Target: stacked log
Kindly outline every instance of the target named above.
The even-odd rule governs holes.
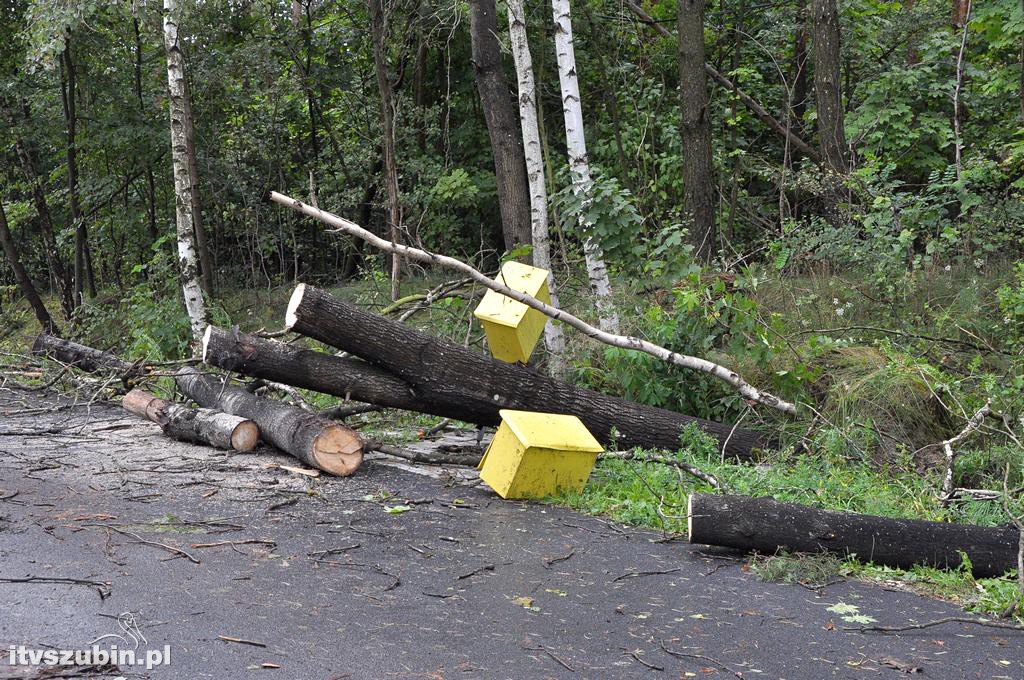
[[[206,444],[217,448],[247,452],[255,448],[259,439],[259,429],[253,421],[234,415],[206,408],[193,409],[185,405],[161,399],[141,389],[133,389],[122,399],[122,406],[125,410],[158,424],[167,436],[185,442]]]
[[[257,396],[190,367],[182,367],[176,374],[175,378],[178,386],[185,395],[202,406],[212,408],[249,419],[256,423],[264,441],[310,465],[330,474],[341,476],[352,475],[361,463],[363,456],[363,441],[355,431],[315,414],[309,413],[291,405]]]

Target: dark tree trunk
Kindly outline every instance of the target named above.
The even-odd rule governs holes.
[[[15,148],[24,175],[31,188],[32,195],[39,222],[39,227],[50,272],[57,285],[62,309],[66,318],[70,318],[74,310],[73,289],[68,277],[69,273],[65,265],[56,242],[53,224],[41,178],[37,174],[31,157],[23,140],[15,139]]]
[[[133,23],[135,46],[134,77],[135,91],[141,117],[145,118],[146,110],[143,96],[142,75],[143,52],[139,20],[133,16]],[[158,239],[159,233],[156,221],[157,213],[155,179],[151,162],[147,159],[145,163],[146,167],[147,191],[147,204],[148,228],[151,244]]]
[[[44,332],[37,337],[32,347],[32,354],[39,356],[47,356],[86,372],[93,372],[103,369],[117,371],[124,378],[141,375],[146,372],[145,367],[122,360],[114,354],[69,341]]]
[[[242,389],[223,383],[212,375],[204,374],[191,367],[184,367],[176,373],[176,384],[186,396],[203,406],[246,418],[255,422],[264,441],[312,466],[334,475],[349,476],[361,465],[363,454],[363,442],[355,431],[324,418],[284,403],[256,396]]]
[[[389,372],[359,359],[344,358],[246,334],[237,334],[210,325],[203,340],[203,361],[209,365],[250,376],[384,407],[414,411],[447,417],[458,417],[452,409],[418,397],[416,392],[408,383]]]
[[[678,55],[681,101],[681,120],[680,131],[682,140],[684,192],[683,197],[683,210],[690,223],[690,241],[694,247],[694,255],[708,261],[717,249],[715,197],[711,148],[711,132],[708,114],[708,94],[705,75],[704,20],[705,0],[678,0]]]
[[[529,191],[518,110],[504,74],[498,36],[495,0],[470,0],[472,56],[476,85],[489,135],[494,165],[504,244],[507,250],[532,242],[531,233]]]
[[[78,192],[77,141],[77,114],[76,69],[71,51],[72,39],[68,34],[65,50],[61,53],[61,68],[62,72],[61,93],[66,125],[66,151],[68,196],[71,220],[75,228],[74,271],[74,303],[76,307],[82,304],[84,292],[87,288],[90,297],[95,297],[96,292],[89,249],[87,227],[82,217]]]
[[[45,333],[55,333],[59,332],[22,263],[8,224],[1,200],[0,202],[0,244],[12,269],[19,288],[32,307],[36,317]]]
[[[498,424],[500,409],[516,409],[577,415],[600,441],[611,442],[613,430],[618,432],[617,446],[678,449],[681,428],[694,423],[723,443],[727,455],[739,458],[751,458],[753,449],[766,446],[762,433],[695,418],[583,389],[550,378],[530,368],[501,362],[394,322],[336,298],[322,290],[301,284],[293,294],[286,322],[292,330],[358,356],[408,382],[417,397],[450,410],[451,417],[480,424]]]
[[[731,495],[691,494],[688,511],[690,543],[731,547],[771,555],[780,550],[815,553],[826,551],[844,556],[854,555],[862,561],[905,569],[920,565],[954,569],[961,565],[960,551],[966,552],[971,561],[974,575],[978,577],[1000,576],[1017,567],[1019,531],[1010,525],[998,528],[882,517],[827,510],[779,502],[771,498],[754,498]]]
[[[190,177],[190,194],[192,206],[192,218],[195,241],[203,291],[208,297],[212,298],[215,291],[213,264],[203,219],[201,205],[200,183],[197,160],[191,90],[187,76],[185,82],[186,93],[184,101],[185,114],[182,121],[184,127],[186,143],[188,170]]]
[[[203,444],[226,450],[251,451],[258,444],[259,430],[255,422],[237,416],[206,408],[193,409],[185,405],[164,400],[142,390],[133,388],[122,400],[122,405],[125,410],[158,424],[167,436],[180,441]]]
[[[847,153],[848,149],[845,134],[841,89],[841,35],[836,0],[812,0],[813,30],[812,53],[817,110],[817,117],[821,154],[826,164],[836,172],[846,173],[848,169]]]
[[[807,73],[808,69],[807,29],[806,6],[803,0],[800,0],[798,7],[797,27],[794,37],[794,50],[792,70],[793,87],[792,94],[790,124],[793,131],[803,137],[804,127],[803,121],[807,108],[809,92]],[[795,165],[799,159],[800,149],[792,150],[792,161]]]
[[[382,140],[383,160],[388,201],[388,230],[390,241],[400,244],[401,207],[399,201],[399,193],[397,163],[395,145],[393,88],[388,72],[385,45],[388,28],[386,15],[382,0],[368,0],[371,17],[374,62],[381,103]],[[391,255],[391,289],[392,300],[398,300],[400,292],[399,282],[400,266],[400,258],[396,255]]]

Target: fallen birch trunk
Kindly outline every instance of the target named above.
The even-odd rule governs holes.
[[[140,389],[133,389],[122,399],[122,405],[125,410],[158,424],[167,436],[180,441],[205,444],[222,449],[231,449],[244,452],[251,451],[259,441],[259,429],[253,421],[234,415],[206,408],[193,409],[181,404],[161,399]]]
[[[1014,526],[992,527],[892,518],[827,510],[780,502],[770,498],[755,498],[732,495],[691,494],[688,508],[690,543],[730,547],[772,555],[781,550],[812,553],[825,551],[843,556],[854,556],[861,561],[905,569],[918,565],[955,569],[961,565],[961,550],[970,557],[973,574],[977,577],[1000,576],[1017,567],[1019,532]]]
[[[271,190],[265,198],[335,227],[336,231],[358,238],[381,250],[413,260],[456,270],[484,286],[540,312],[552,319],[563,322],[601,343],[648,354],[668,363],[683,368],[709,374],[733,387],[737,392],[749,400],[763,404],[790,415],[796,415],[795,405],[749,384],[737,373],[725,367],[702,358],[681,354],[637,337],[625,336],[604,331],[591,325],[566,311],[545,303],[532,296],[510,288],[499,281],[492,279],[469,265],[454,258],[433,253],[383,239],[354,223],[338,216]]]
[[[515,409],[577,415],[600,442],[613,442],[612,432],[617,432],[616,447],[641,447],[678,450],[681,428],[694,423],[719,440],[727,456],[749,459],[754,448],[764,448],[763,434],[632,402],[554,380],[530,368],[502,362],[418,331],[348,303],[314,287],[300,284],[292,295],[285,324],[291,330],[356,355],[405,381],[420,399],[430,403],[437,414],[483,425],[494,425],[500,422],[499,409]],[[326,367],[335,361],[323,360]]]
[[[112,370],[121,373],[123,378],[136,376],[144,374],[145,370],[142,366],[125,361],[111,353],[96,349],[43,332],[35,340],[32,347],[32,354],[38,356],[46,356],[83,371],[91,373],[101,369]]]
[[[213,408],[249,419],[255,422],[264,441],[310,465],[330,474],[341,476],[351,475],[360,466],[363,456],[363,442],[355,431],[315,414],[308,413],[294,406],[256,396],[242,389],[223,383],[212,375],[201,373],[192,367],[184,367],[176,373],[176,382],[183,393],[204,407]]]

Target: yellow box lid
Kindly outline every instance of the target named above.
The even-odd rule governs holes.
[[[577,416],[569,415],[533,412],[505,409],[501,409],[499,414],[515,435],[527,448],[539,448],[555,450],[599,453],[604,449]]]
[[[488,289],[480,303],[473,312],[477,319],[507,326],[516,327],[531,308],[493,290]],[[513,289],[536,297],[546,285],[549,271],[513,261],[508,261],[503,266],[496,280]]]

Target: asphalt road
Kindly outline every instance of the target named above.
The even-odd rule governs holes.
[[[963,614],[950,604],[860,583],[841,583],[818,589],[759,582],[738,560],[709,556],[698,547],[542,504],[503,501],[487,489],[439,471],[434,477],[412,474],[382,460],[368,460],[353,478],[309,478],[275,466],[300,464],[267,450],[241,456],[167,441],[153,425],[127,418],[115,407],[71,403],[0,388],[0,677],[251,678],[747,678],[807,680],[830,678],[1024,678],[1024,634],[956,623],[897,635],[862,634],[840,617],[854,612],[890,626]],[[83,649],[99,637],[116,633],[122,648],[171,649],[170,666],[101,668],[77,675],[7,664],[10,646]]]

